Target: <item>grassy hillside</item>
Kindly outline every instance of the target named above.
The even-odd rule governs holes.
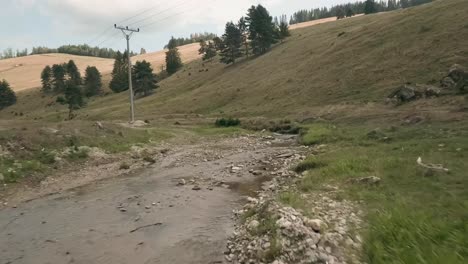
[[[137,101],[137,106],[141,115],[156,115],[172,113],[191,113],[216,114],[222,112],[240,115],[259,115],[282,116],[292,114],[306,117],[313,114],[355,109],[355,105],[373,110],[382,108],[373,104],[380,104],[392,89],[406,82],[433,83],[438,81],[452,64],[457,63],[468,66],[468,23],[465,18],[468,8],[467,2],[463,0],[448,0],[392,12],[357,17],[295,30],[291,37],[264,56],[238,63],[232,66],[225,66],[216,62],[208,63],[195,62],[188,65],[183,70],[161,83],[161,90],[154,95]],[[100,117],[118,118],[122,111],[126,111],[126,95],[114,95],[96,104],[90,104],[89,111]]]

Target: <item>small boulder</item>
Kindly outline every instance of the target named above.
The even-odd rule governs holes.
[[[253,231],[254,231],[258,228],[260,224],[259,221],[255,220],[251,220],[253,221],[249,222],[248,227],[247,225],[248,230]]]
[[[322,232],[327,226],[322,220],[318,219],[304,219],[304,225],[311,228],[316,232]]]
[[[186,185],[186,183],[185,179],[180,179],[178,183],[177,184],[178,186],[182,186]]]

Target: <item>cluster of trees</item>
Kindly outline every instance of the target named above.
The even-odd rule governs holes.
[[[318,8],[310,10],[300,10],[294,13],[290,18],[289,24],[294,24],[326,18],[332,17],[336,17],[339,19],[352,16],[355,14],[360,14],[364,13],[367,14],[395,10],[401,8],[406,8],[430,2],[433,0],[382,0],[378,1],[372,0],[368,0],[364,1],[361,1],[350,3],[333,6],[329,8],[327,7]]]
[[[83,56],[87,56],[107,58],[113,58],[117,55],[117,51],[107,48],[91,47],[86,44],[81,45],[64,45],[57,48],[37,47],[33,47],[31,55],[37,54],[60,53],[75,55]],[[131,57],[138,54],[131,52]]]
[[[221,62],[228,64],[235,63],[237,59],[243,56],[249,57],[250,54],[257,55],[261,55],[267,52],[271,47],[274,44],[290,35],[289,30],[289,26],[286,15],[274,20],[265,7],[260,5],[253,6],[249,9],[246,17],[242,17],[237,23],[232,22],[228,22],[225,28],[225,32],[221,38],[216,37],[207,43],[203,41],[200,42],[200,54],[203,54],[203,60],[211,59],[219,53],[221,57]]]
[[[0,54],[0,59],[7,59],[11,58],[27,56],[28,54],[28,49],[20,50],[16,50],[16,52],[11,48],[7,48],[1,53]]]
[[[153,73],[153,69],[150,63],[144,60],[142,61],[137,61],[133,67],[131,72],[132,76],[132,85],[134,90],[134,94],[142,94],[144,97],[152,93],[152,91],[158,88],[157,80],[157,76]],[[116,93],[120,93],[129,89],[129,81],[128,70],[129,64],[127,52],[121,53],[117,52],[112,73],[112,79],[110,83],[110,89]]]
[[[175,44],[176,48],[177,47],[184,45],[190,44],[202,41],[202,40],[206,41],[211,40],[216,37],[217,37],[217,35],[213,33],[203,32],[205,33],[195,33],[191,34],[189,38],[171,38],[170,42],[166,45],[163,48],[168,49],[170,44],[173,45]]]
[[[60,96],[57,97],[57,102],[68,105],[69,113],[69,119],[73,119],[74,115],[73,111],[82,107],[85,105],[84,96],[91,97],[97,95],[101,92],[102,86],[101,74],[97,68],[93,66],[88,66],[85,71],[85,75],[84,80],[81,76],[81,73],[73,60],[71,60],[67,63],[59,64],[55,64],[51,67],[46,65],[41,74],[42,90],[45,93],[53,93]]]
[[[12,89],[11,88],[9,84],[6,80],[2,80],[1,82],[0,80],[0,110],[1,110],[16,103],[17,99],[16,95]]]

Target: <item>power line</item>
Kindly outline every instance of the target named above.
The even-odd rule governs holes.
[[[139,16],[149,12],[159,7],[159,3],[149,8],[146,8],[140,9],[141,11],[134,15],[117,22],[119,24],[129,21]],[[90,44],[94,42],[101,39],[103,37],[115,27],[111,26],[110,26],[103,31],[91,40],[92,41],[87,42],[89,46]],[[163,13],[175,7],[181,6],[179,5],[177,6],[173,6],[157,13],[150,16],[145,19],[148,19],[155,15]],[[137,23],[146,20],[144,19],[136,22],[132,22],[132,23],[128,25],[131,26]],[[185,0],[185,1],[178,2],[178,4],[182,4],[188,1],[189,0]],[[101,44],[97,45],[98,46]]]
[[[190,11],[193,11],[204,6],[198,5],[196,6],[188,9],[181,12],[176,13],[158,20],[150,22],[150,23],[143,25],[140,26],[140,28],[146,28],[150,26],[152,26],[160,22],[176,16],[186,13]],[[207,3],[215,2],[212,0]]]
[[[185,4],[189,0],[183,0],[185,1],[181,1],[177,4],[171,7],[165,9],[161,11],[146,17],[146,18],[141,19],[133,22],[129,24],[129,26],[136,25],[134,24],[140,23],[147,20],[152,18],[156,16],[166,12],[167,11],[171,10],[171,9],[179,7]]]

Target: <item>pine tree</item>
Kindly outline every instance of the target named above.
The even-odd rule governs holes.
[[[71,80],[67,80],[65,84],[65,89],[64,93],[65,95],[65,103],[68,104],[69,114],[69,118],[70,120],[74,118],[75,116],[73,112],[75,110],[80,108],[84,106],[84,102],[81,90],[79,86],[75,84],[75,82]]]
[[[364,13],[367,14],[371,14],[376,12],[377,11],[376,9],[376,5],[374,0],[366,0],[365,4]]]
[[[336,9],[336,16],[338,20],[341,19],[345,18],[346,14],[344,8],[340,7]]]
[[[249,37],[254,54],[257,55],[263,54],[270,48],[272,44],[276,43],[275,35],[275,27],[272,21],[272,18],[269,13],[262,5],[258,5],[257,7],[253,6],[248,10],[248,14],[246,19],[249,29]]]
[[[102,84],[101,75],[98,69],[95,67],[88,66],[86,69],[85,74],[84,85],[85,91],[85,95],[88,97],[94,96],[99,94],[102,88]]]
[[[182,61],[180,57],[180,54],[177,48],[177,43],[173,36],[167,46],[169,50],[166,53],[166,70],[169,75],[173,74],[176,72],[183,66]]]
[[[206,41],[202,39],[202,41],[201,39],[199,43],[200,45],[199,51],[198,49],[200,55],[205,54],[207,46]]]
[[[2,80],[1,82],[0,80],[0,110],[1,110],[16,103],[17,99],[15,92],[12,90],[9,84],[6,80]]]
[[[70,60],[66,66],[66,70],[68,74],[70,81],[77,85],[81,85],[82,83],[81,75],[78,69],[78,68],[73,60]]]
[[[52,90],[52,71],[51,67],[47,65],[43,70],[41,74],[42,90],[44,92],[51,92]]]
[[[216,51],[221,51],[223,48],[223,42],[221,38],[217,37],[215,37],[214,39],[213,37],[213,41]]]
[[[53,82],[53,88],[54,92],[63,92],[65,88],[65,80],[66,70],[63,65],[59,64],[54,64],[52,67],[52,73],[53,79],[52,84]]]
[[[237,26],[232,22],[227,22],[225,29],[225,33],[223,36],[223,48],[221,51],[221,62],[226,64],[235,63],[236,59],[242,56],[241,50],[240,50],[242,43],[242,39],[241,32]]]
[[[135,85],[135,94],[142,94],[147,97],[152,91],[158,88],[157,81],[157,77],[154,73],[150,63],[144,60],[142,61],[137,61],[133,69],[133,73]]]
[[[350,5],[347,5],[346,8],[346,17],[350,17],[354,16],[354,12]]]
[[[279,32],[278,31],[279,37],[279,39],[283,40],[291,35],[289,30],[289,26],[287,21],[287,17],[288,16],[285,15],[281,16],[278,28]]]
[[[117,52],[114,63],[114,65],[112,73],[112,78],[110,84],[110,89],[116,93],[118,93],[129,89],[128,84],[128,62],[127,55],[126,51],[124,54]]]
[[[241,17],[241,18],[238,23],[238,27],[241,33],[242,37],[242,41],[244,48],[244,52],[247,58],[249,57],[249,44],[248,39],[249,31],[246,19],[244,18],[246,17]]]
[[[206,47],[205,52],[202,58],[204,60],[209,60],[217,56],[217,51],[213,42],[209,41],[207,46]]]

